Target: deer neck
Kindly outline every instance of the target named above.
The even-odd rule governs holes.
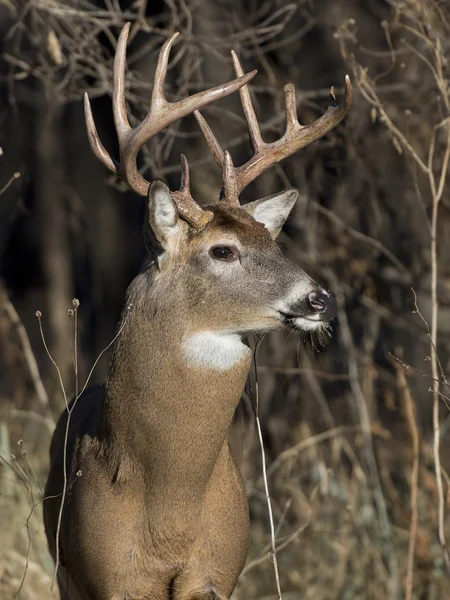
[[[164,497],[179,498],[185,504],[190,494],[192,502],[198,502],[225,447],[228,432],[235,410],[243,391],[251,360],[251,352],[238,335],[194,329],[190,320],[188,307],[180,289],[157,279],[149,289],[146,272],[137,278],[130,287],[127,305],[108,381],[101,426],[101,440],[112,471],[120,477],[132,480],[137,470],[148,483],[152,496],[164,489]],[[152,290],[144,294],[142,288]]]

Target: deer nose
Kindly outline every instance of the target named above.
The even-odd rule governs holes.
[[[334,316],[336,312],[336,300],[334,295],[323,290],[316,292],[311,292],[308,296],[308,302],[311,308],[314,312],[330,318]]]

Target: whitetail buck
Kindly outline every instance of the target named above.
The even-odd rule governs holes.
[[[352,103],[352,88],[347,76],[344,106],[337,106],[332,88],[330,105],[326,113],[311,125],[301,126],[297,119],[294,86],[285,86],[286,132],[280,140],[268,144],[262,140],[247,86],[255,71],[244,76],[236,54],[232,53],[237,80],[174,103],[166,101],[163,90],[169,52],[177,34],[164,43],[157,65],[150,111],[142,123],[132,130],[125,111],[125,70],[128,24],[119,37],[114,66],[113,112],[120,146],[120,163],[111,158],[99,140],[87,96],[85,104],[88,133],[95,154],[111,172],[120,174],[133,190],[149,199],[145,229],[148,259],[139,275],[131,282],[107,383],[87,391],[78,401],[71,415],[67,449],[67,492],[64,500],[59,541],[56,537],[64,478],[64,443],[67,420],[66,411],[58,423],[51,446],[51,468],[46,490],[45,523],[50,549],[54,557],[60,547],[58,580],[63,598],[99,600],[224,600],[230,597],[247,556],[249,533],[248,507],[242,478],[227,442],[227,434],[250,368],[251,352],[243,335],[287,327],[299,330],[321,330],[335,315],[335,300],[296,265],[285,258],[274,241],[298,196],[293,189],[240,206],[239,193],[264,170],[325,134],[344,118]],[[171,192],[163,182],[147,183],[138,171],[136,161],[139,149],[161,129],[194,111],[214,158],[223,167],[223,199],[202,209],[190,195],[188,161],[182,156],[182,183],[180,191]],[[239,89],[255,155],[245,165],[235,169],[229,152],[224,152],[197,109]]]

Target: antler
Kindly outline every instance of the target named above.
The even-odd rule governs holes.
[[[345,78],[345,97],[343,106],[338,105],[333,86],[330,91],[330,102],[327,112],[310,125],[303,126],[299,123],[297,115],[295,89],[292,83],[285,85],[284,89],[286,120],[286,129],[284,135],[277,141],[270,143],[263,142],[248,86],[244,85],[240,90],[241,101],[248,126],[254,154],[245,164],[237,168],[234,167],[229,152],[224,152],[212,131],[204,118],[197,109],[194,114],[215,160],[223,170],[225,197],[230,204],[239,205],[239,193],[268,168],[318,139],[327,133],[343,120],[349,111],[353,100],[353,89],[348,74]],[[233,63],[237,77],[242,76],[243,71],[236,53],[232,51]]]
[[[127,182],[131,189],[141,195],[146,196],[151,182],[143,178],[137,167],[137,155],[141,148],[156,134],[174,122],[218,99],[233,93],[249,82],[257,71],[239,75],[235,80],[198,93],[174,103],[167,101],[164,95],[164,84],[167,72],[170,50],[179,33],[176,33],[164,43],[159,56],[155,75],[150,108],[144,120],[134,128],[130,126],[126,111],[125,100],[125,83],[126,51],[130,22],[122,28],[118,42],[114,61],[113,84],[113,115],[119,143],[120,155],[120,162],[113,159],[100,141],[94,121],[88,95],[85,93],[85,115],[90,145],[95,154],[107,168]],[[212,214],[202,210],[192,198],[189,187],[189,169],[187,161],[183,156],[182,163],[182,185],[179,192],[174,192],[173,195],[181,216],[193,226],[200,229],[210,220]]]

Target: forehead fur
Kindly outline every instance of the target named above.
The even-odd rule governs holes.
[[[209,222],[200,235],[198,239],[203,239],[207,238],[214,239],[224,234],[231,234],[248,247],[259,248],[275,245],[268,231],[262,223],[258,222],[249,214],[243,209],[237,207],[221,206],[219,203],[205,208],[211,211],[214,215],[213,219]]]

